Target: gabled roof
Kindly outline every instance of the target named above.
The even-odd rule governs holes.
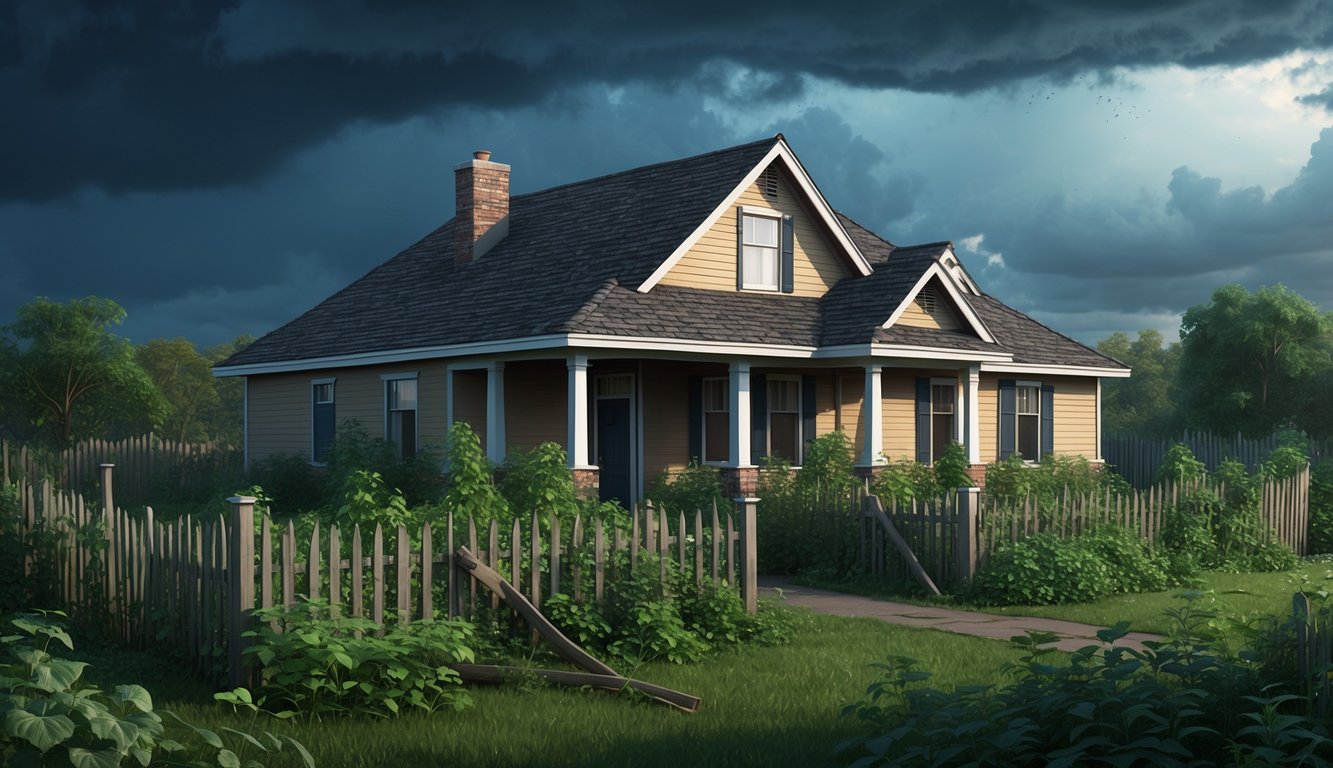
[[[821,298],[751,292],[716,291],[657,284],[644,293],[643,284],[767,162],[790,151],[780,136],[693,157],[644,167],[510,198],[509,233],[478,259],[461,265],[454,263],[452,220],[291,322],[270,333],[217,367],[223,376],[363,363],[385,358],[412,359],[461,354],[470,349],[509,344],[557,348],[578,339],[631,340],[640,345],[668,340],[717,345],[748,345],[812,356],[817,349],[853,345],[977,353],[979,359],[1115,370],[1124,367],[989,297],[961,289],[952,298],[977,320],[973,333],[884,325],[951,251],[948,242],[899,248],[831,208],[832,229],[842,234],[866,274],[846,277]],[[997,343],[988,343],[975,327],[988,328]]]

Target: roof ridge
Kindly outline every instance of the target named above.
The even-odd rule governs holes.
[[[751,148],[760,145],[776,142],[781,135],[772,138],[762,139],[690,156],[638,166],[594,177],[574,181],[518,195],[511,195],[511,201],[574,187],[603,182],[613,178],[701,159],[703,158]]]
[[[871,236],[887,245],[892,249],[900,247],[874,230],[843,212],[833,208],[834,213],[867,233]]]

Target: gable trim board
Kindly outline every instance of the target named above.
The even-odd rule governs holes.
[[[922,289],[935,277],[948,293],[956,309],[980,339],[988,343],[995,343],[995,339],[985,324],[962,296],[953,278],[937,259],[929,265],[906,296],[881,327],[887,329],[893,326],[916,298]]]
[[[723,215],[734,207],[741,196],[775,160],[781,160],[811,204],[816,214],[832,234],[835,241],[861,277],[868,276],[874,271],[869,262],[853,242],[838,218],[787,145],[785,139],[779,135],[774,147],[749,171],[729,194],[636,290],[641,293],[647,293],[708,233]]]
[[[1067,366],[1044,364],[1024,364],[981,362],[981,372],[996,373],[1077,376],[1089,376],[1103,378],[1127,378],[1131,376],[1131,369],[1125,368],[1121,369]]]

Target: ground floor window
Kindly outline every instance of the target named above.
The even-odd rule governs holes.
[[[725,378],[707,378],[702,381],[703,391],[703,404],[702,411],[703,451],[702,460],[706,463],[719,463],[728,461],[730,449],[730,403],[729,380]]]
[[[956,400],[957,388],[955,383],[931,383],[931,450],[930,457],[932,463],[942,457],[954,440],[956,433]]]
[[[336,425],[335,420],[334,379],[319,379],[312,381],[312,425],[311,462],[317,464],[326,464],[332,446]]]
[[[800,379],[796,377],[769,376],[767,382],[768,456],[788,461],[795,465],[800,465],[801,429],[801,402]]]
[[[413,378],[386,379],[386,438],[394,447],[397,458],[404,459],[414,457],[417,447],[417,380]]]
[[[1018,453],[1026,461],[1040,461],[1043,456],[1054,450],[1054,389],[1052,385],[1034,381],[1001,380],[999,384],[1000,415],[999,434],[999,458],[1004,459]]]
[[[1040,456],[1040,421],[1041,407],[1039,386],[1017,386],[1016,391],[1016,451],[1029,461],[1037,461]]]

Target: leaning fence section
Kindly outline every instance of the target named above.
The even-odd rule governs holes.
[[[748,610],[755,608],[754,504],[740,505],[740,515],[718,510],[674,511],[648,506],[619,519],[561,519],[536,513],[507,525],[448,515],[433,526],[343,529],[275,520],[246,497],[234,497],[230,515],[157,521],[151,507],[134,513],[115,506],[107,490],[100,504],[57,490],[46,480],[38,487],[21,484],[21,517],[28,542],[24,566],[36,605],[62,608],[79,624],[101,630],[133,647],[168,646],[185,654],[200,672],[238,674],[243,633],[254,609],[296,604],[301,600],[326,600],[350,616],[405,622],[444,616],[471,617],[479,610],[508,610],[457,566],[455,554],[463,547],[511,582],[535,607],[559,592],[581,600],[601,600],[618,580],[651,572],[670,590],[689,583],[739,589]]]

